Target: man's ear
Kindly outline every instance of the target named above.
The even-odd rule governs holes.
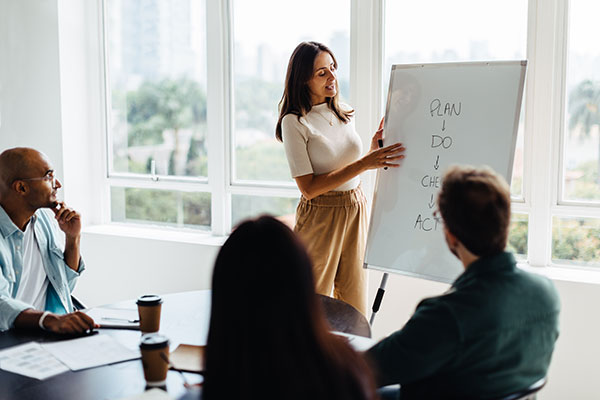
[[[14,182],[13,181],[12,187],[18,194],[22,195],[27,193],[29,189],[27,185],[22,181],[18,180]]]
[[[450,232],[445,226],[444,229],[444,234],[446,238],[447,244],[448,242],[449,247],[454,248],[456,247],[459,241],[458,241],[457,237]]]

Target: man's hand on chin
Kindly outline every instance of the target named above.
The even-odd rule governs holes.
[[[60,229],[65,233],[67,239],[71,239],[78,238],[80,234],[81,230],[81,216],[78,212],[73,209],[66,206],[64,202],[56,202],[57,206],[51,209],[54,213]]]

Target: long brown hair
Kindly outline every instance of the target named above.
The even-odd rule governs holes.
[[[218,254],[213,273],[211,315],[206,351],[205,376],[203,387],[203,400],[224,398],[253,399],[323,400],[332,399],[366,400],[375,398],[373,380],[365,361],[340,338],[330,333],[321,304],[315,293],[311,262],[305,248],[289,228],[272,217],[262,217],[242,223],[234,230]]]
[[[290,58],[287,70],[283,95],[279,103],[279,116],[276,128],[276,138],[282,142],[282,130],[281,126],[283,118],[288,114],[294,114],[299,118],[307,114],[313,106],[311,100],[310,92],[308,86],[308,81],[312,78],[315,59],[322,52],[327,52],[333,60],[335,69],[337,69],[337,61],[331,50],[326,46],[318,42],[311,41],[300,43],[295,49]],[[339,89],[337,79],[335,80],[336,92],[335,96],[326,98],[328,106],[335,114],[339,120],[346,123],[350,121],[350,117],[354,111],[345,111],[340,108],[338,101]]]

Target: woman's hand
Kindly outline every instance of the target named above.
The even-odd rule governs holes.
[[[389,146],[374,150],[370,152],[360,160],[364,170],[375,169],[385,167],[391,167],[395,168],[401,166],[397,163],[393,162],[405,158],[404,151],[406,150],[402,143],[396,143]]]
[[[405,158],[404,154],[405,148],[402,143],[396,143],[386,147],[380,148],[378,141],[382,139],[384,119],[380,123],[379,128],[373,137],[369,153],[362,158],[350,164],[336,170],[326,173],[318,175],[312,173],[300,176],[294,178],[303,196],[309,200],[339,186],[367,170],[385,167],[399,167],[400,165],[394,162]]]
[[[370,149],[369,151],[371,152],[378,149],[379,147],[379,140],[383,139],[384,118],[382,118],[379,125],[378,129],[375,133],[372,138]]]

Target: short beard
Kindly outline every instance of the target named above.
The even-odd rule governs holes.
[[[55,201],[49,201],[44,204],[38,208],[46,208],[55,209],[58,207],[59,203],[56,199]]]

